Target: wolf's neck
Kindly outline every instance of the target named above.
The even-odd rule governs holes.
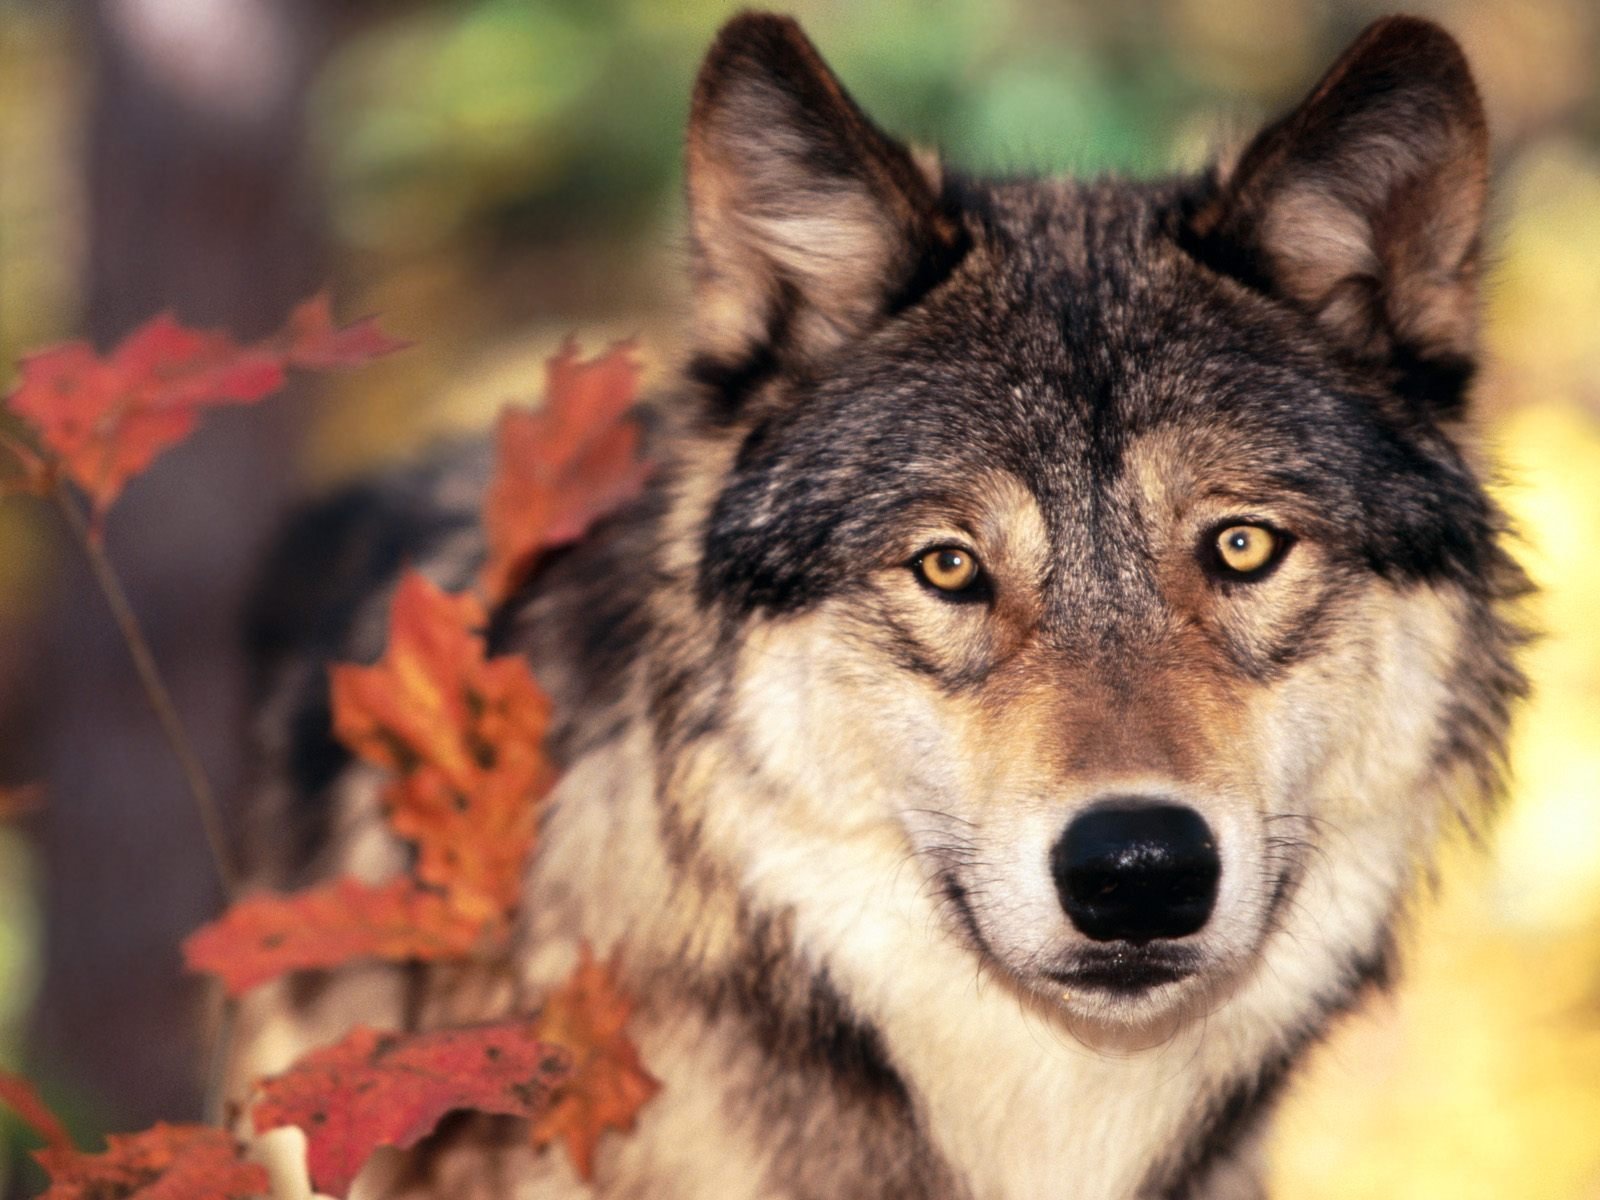
[[[1290,1065],[1367,983],[1383,974],[1385,944],[1375,931],[1387,929],[1408,868],[1376,842],[1364,855],[1370,870],[1357,879],[1309,871],[1284,921],[1258,956],[1261,966],[1200,1018],[1146,1047],[1098,1045],[994,975],[948,931],[895,826],[867,827],[841,838],[837,829],[795,827],[778,798],[746,793],[759,782],[741,777],[739,797],[717,795],[731,783],[711,773],[678,781],[705,806],[678,816],[687,826],[674,832],[661,807],[658,751],[641,723],[578,761],[564,779],[541,857],[533,944],[553,946],[580,934],[602,950],[623,942],[645,988],[695,975],[713,980],[742,969],[764,974],[775,1004],[823,985],[905,1088],[917,1129],[976,1200],[1071,1196],[1075,1200],[1234,1195],[1244,1155]],[[720,1086],[727,1074],[693,1064],[673,1026],[681,1014],[666,1013],[643,1040],[667,1064],[683,1060],[684,1089]],[[756,945],[761,920],[783,922],[781,945]],[[725,1043],[726,1029],[705,1038],[724,1056],[758,1051]],[[1224,1187],[1179,1192],[1180,1181],[1227,1177]],[[660,1107],[673,1106],[671,1074]],[[761,1148],[745,1147],[753,1165]]]

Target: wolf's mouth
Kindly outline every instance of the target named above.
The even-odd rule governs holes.
[[[1069,965],[1041,970],[1041,975],[1068,990],[1095,991],[1115,996],[1135,996],[1164,984],[1178,982],[1196,973],[1201,965],[1201,955],[1190,947],[1123,945],[1090,947],[1073,954]],[[971,906],[967,891],[947,870],[939,876],[940,888],[975,950],[988,958],[997,958],[985,938]]]
[[[1198,955],[1190,949],[1160,949],[1127,947],[1088,950],[1075,955],[1071,967],[1043,972],[1048,978],[1068,989],[1098,991],[1116,995],[1135,995],[1164,984],[1177,982],[1195,973],[1199,967]]]

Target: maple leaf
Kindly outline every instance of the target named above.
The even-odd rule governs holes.
[[[85,492],[97,523],[128,483],[164,451],[191,434],[203,409],[254,402],[282,387],[287,366],[314,368],[352,366],[402,346],[365,321],[341,331],[333,327],[325,295],[297,307],[283,333],[257,345],[242,345],[223,332],[188,329],[168,314],[158,315],[131,333],[105,358],[83,341],[66,343],[28,355],[20,363],[20,381],[7,399],[10,409],[31,427],[48,458],[11,446],[24,468],[24,486],[36,490],[47,478],[47,467],[56,466]]]
[[[0,787],[0,821],[33,813],[43,806],[44,791],[41,785],[34,784],[12,787]]]
[[[542,1041],[534,1022],[520,1019],[407,1035],[385,1034],[360,1026],[335,1045],[312,1052],[282,1074],[262,1082],[252,1116],[257,1132],[288,1125],[300,1127],[308,1137],[308,1168],[317,1191],[342,1197],[373,1152],[380,1146],[411,1147],[430,1133],[447,1112],[464,1109],[521,1117],[538,1117],[550,1103],[553,1089],[568,1076],[571,1061],[565,1052]]]
[[[331,369],[360,366],[374,358],[407,348],[411,343],[392,338],[379,329],[375,318],[363,318],[341,329],[333,321],[328,293],[320,293],[293,309],[280,336],[286,360],[293,366],[303,369]]]
[[[290,895],[264,894],[245,899],[185,940],[184,953],[190,969],[217,975],[232,996],[294,970],[335,967],[358,958],[428,961],[466,957],[502,939],[510,927],[537,829],[538,805],[556,776],[542,749],[551,706],[521,657],[489,658],[480,629],[487,615],[475,596],[448,594],[416,572],[406,572],[392,602],[390,640],[383,657],[373,666],[338,665],[331,674],[336,733],[357,755],[397,774],[384,791],[385,812],[394,831],[418,848],[413,873],[376,886],[348,878]]]
[[[537,828],[538,802],[554,783],[555,773],[541,749],[550,716],[550,703],[520,656],[489,657],[480,631],[488,616],[475,596],[447,594],[416,571],[403,575],[391,608],[390,637],[384,656],[373,666],[337,665],[331,675],[335,732],[359,757],[399,774],[383,795],[391,828],[417,846],[416,876],[448,893],[459,911],[489,920],[506,917],[516,906]]]
[[[497,426],[495,472],[486,495],[483,518],[489,552],[479,583],[490,604],[502,603],[525,580],[543,551],[576,540],[598,519],[639,493],[650,470],[639,457],[640,429],[623,415],[634,405],[640,373],[631,343],[619,343],[603,356],[583,361],[571,339],[548,361],[545,400],[540,410],[506,409]]]
[[[406,876],[375,886],[348,877],[292,894],[261,893],[236,902],[219,919],[192,933],[182,945],[188,969],[218,976],[230,996],[238,997],[259,984],[296,970],[332,968],[357,959],[374,958],[390,961],[423,961],[464,957],[470,954],[484,936],[484,919],[458,912],[444,893],[422,887]]]
[[[638,1110],[660,1090],[661,1084],[644,1070],[638,1051],[625,1031],[633,1003],[616,986],[614,965],[597,963],[586,945],[582,950],[579,964],[567,983],[549,996],[537,1019],[538,1036],[571,1052],[573,1074],[558,1090],[554,1104],[533,1122],[532,1139],[540,1148],[560,1137],[580,1177],[592,1179],[595,1148],[604,1129],[631,1130]]]
[[[43,1139],[48,1147],[71,1150],[73,1146],[72,1138],[58,1117],[42,1100],[35,1089],[28,1081],[4,1071],[0,1071],[0,1103],[8,1107]]]
[[[51,1146],[34,1153],[51,1177],[51,1185],[39,1200],[242,1200],[266,1194],[271,1184],[263,1166],[243,1160],[238,1143],[224,1131],[211,1126],[158,1124],[150,1129],[130,1135],[108,1135],[106,1152],[90,1155],[65,1146]]]

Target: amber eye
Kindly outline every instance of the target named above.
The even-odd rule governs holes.
[[[1224,529],[1216,535],[1215,547],[1220,562],[1227,570],[1240,575],[1255,574],[1272,562],[1280,547],[1280,537],[1272,531],[1260,525],[1234,525]]]
[[[979,566],[977,560],[970,552],[956,547],[940,547],[922,553],[915,561],[915,566],[922,579],[934,588],[944,592],[960,592],[970,587],[979,576]]]

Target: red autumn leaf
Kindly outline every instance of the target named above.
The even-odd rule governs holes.
[[[489,554],[481,575],[481,587],[491,605],[504,601],[527,576],[543,551],[580,538],[593,523],[640,492],[649,469],[639,456],[640,434],[637,424],[623,417],[635,402],[640,372],[631,343],[620,343],[598,359],[580,360],[575,343],[569,340],[548,364],[545,403],[539,410],[506,409],[497,428],[496,469],[485,500],[484,521]]]
[[[535,1120],[531,1136],[538,1147],[560,1138],[581,1178],[592,1178],[595,1148],[604,1129],[630,1130],[640,1107],[660,1090],[661,1084],[645,1071],[636,1047],[625,1032],[633,1002],[617,988],[612,965],[597,963],[585,946],[578,967],[567,982],[548,998],[537,1019],[538,1036],[567,1050],[572,1056],[572,1077],[559,1088],[553,1105]]]
[[[391,828],[417,846],[416,877],[448,893],[458,911],[490,921],[506,918],[519,901],[524,871],[537,829],[538,804],[554,781],[554,771],[541,750],[551,708],[522,657],[489,657],[480,629],[487,616],[474,596],[447,594],[416,572],[407,572],[392,602],[389,643],[382,659],[372,666],[338,665],[331,675],[335,732],[361,758],[398,773],[384,797]]]
[[[308,1167],[317,1191],[342,1197],[373,1152],[380,1146],[411,1147],[432,1131],[446,1113],[461,1109],[535,1118],[548,1107],[553,1089],[565,1079],[571,1067],[566,1053],[541,1041],[536,1026],[526,1018],[409,1035],[387,1034],[357,1027],[339,1043],[308,1054],[286,1072],[263,1082],[252,1115],[257,1132],[288,1125],[299,1126],[308,1137]]]
[[[260,984],[295,970],[332,968],[357,959],[374,958],[392,961],[423,961],[463,957],[471,953],[484,935],[484,920],[458,912],[445,894],[418,886],[411,878],[400,877],[378,886],[347,878],[292,894],[261,893],[233,904],[221,917],[187,937],[182,947],[188,969],[218,975],[229,995],[237,997]]]
[[[243,1160],[237,1143],[225,1131],[209,1126],[160,1124],[137,1134],[107,1136],[107,1151],[90,1155],[65,1146],[50,1146],[34,1154],[51,1176],[51,1185],[39,1200],[245,1200],[266,1194],[271,1184],[263,1167]]]
[[[407,348],[409,343],[389,337],[378,328],[375,318],[363,318],[340,330],[334,323],[327,293],[319,293],[294,309],[280,335],[286,360],[293,366],[303,369],[329,369],[359,366],[376,357]]]
[[[475,596],[447,594],[418,573],[406,572],[393,601],[390,640],[383,659],[371,666],[339,665],[332,672],[335,731],[364,759],[396,773],[383,796],[391,827],[418,848],[413,874],[374,887],[349,878],[291,895],[266,894],[245,899],[189,938],[183,949],[191,969],[218,975],[233,996],[289,971],[334,967],[358,958],[429,961],[465,957],[493,944],[509,930],[537,829],[538,803],[553,783],[554,771],[541,749],[551,707],[521,657],[490,658],[479,628],[487,617]]]
[[[72,1138],[57,1116],[43,1101],[29,1081],[0,1070],[0,1104],[8,1107],[43,1139],[48,1147],[71,1151],[73,1147]]]
[[[9,408],[30,425],[47,459],[84,491],[98,520],[128,483],[161,453],[192,433],[203,410],[219,406],[252,403],[282,387],[287,366],[318,368],[353,365],[400,347],[365,320],[341,331],[334,328],[323,296],[297,308],[284,332],[255,346],[241,345],[225,333],[186,328],[168,314],[157,316],[131,333],[109,356],[101,357],[85,342],[66,343],[23,358],[20,381],[8,398]],[[25,479],[36,485],[42,474],[37,460],[22,455]]]
[[[42,786],[35,784],[13,787],[0,787],[0,820],[5,820],[33,813],[42,807],[44,794]]]
[[[195,330],[180,324],[169,314],[160,314],[129,334],[112,353],[109,361],[121,384],[141,407],[152,410],[250,403],[275,392],[284,383],[284,367],[281,356],[264,347],[244,347],[224,332]]]

